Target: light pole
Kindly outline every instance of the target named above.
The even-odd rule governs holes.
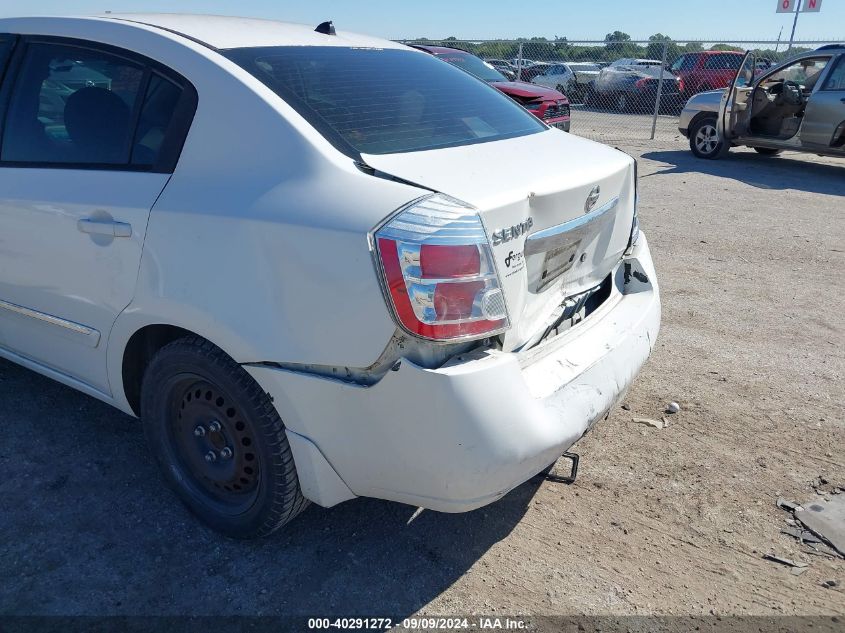
[[[793,45],[797,24],[798,19],[801,8],[801,0],[796,0],[796,8],[794,20],[791,33],[789,44],[787,51],[788,52],[790,51]]]

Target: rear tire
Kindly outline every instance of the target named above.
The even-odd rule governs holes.
[[[616,109],[620,112],[626,113],[631,111],[633,102],[630,96],[625,93],[619,93],[616,98]]]
[[[290,521],[309,504],[301,492],[284,425],[269,397],[246,371],[220,349],[199,336],[188,336],[166,345],[154,356],[144,375],[141,394],[141,415],[147,440],[166,480],[189,509],[214,530],[235,538],[248,538],[267,535]]]
[[[705,159],[717,159],[722,157],[728,153],[730,145],[726,146],[718,137],[717,126],[717,118],[713,116],[708,116],[695,121],[689,130],[689,143],[692,153],[697,157]]]
[[[759,147],[752,148],[757,152],[762,155],[769,156],[775,156],[781,154],[783,150],[771,148]]]

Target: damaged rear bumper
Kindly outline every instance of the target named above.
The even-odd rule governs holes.
[[[362,386],[270,367],[251,366],[246,368],[272,397],[286,425],[304,495],[320,505],[329,506],[354,496],[376,497],[448,512],[468,511],[496,500],[556,460],[623,397],[653,348],[660,324],[659,290],[645,235],[614,272],[611,296],[582,324],[521,354],[482,350],[456,357],[440,369],[425,369],[405,360],[374,386]],[[625,264],[641,274],[625,277]]]

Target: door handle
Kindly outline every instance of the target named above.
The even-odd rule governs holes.
[[[840,101],[843,103],[845,103],[845,98],[842,98]]]
[[[130,224],[111,220],[79,219],[77,224],[78,230],[84,233],[98,235],[103,235],[113,237],[120,237],[127,238],[132,236],[132,228]]]

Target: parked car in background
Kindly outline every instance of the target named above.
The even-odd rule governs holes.
[[[661,95],[661,111],[670,110],[677,112],[680,104],[679,91],[679,79],[666,69],[663,69],[659,61],[656,66],[649,62],[630,65],[611,64],[609,67],[602,69],[586,96],[586,105],[613,109],[623,112],[650,113],[654,111],[661,75],[663,79]]]
[[[621,402],[656,343],[660,322],[659,288],[647,240],[639,229],[636,161],[620,150],[551,129],[499,92],[454,67],[404,45],[363,35],[266,20],[171,14],[107,14],[93,18],[0,18],[0,79],[4,110],[0,173],[0,355],[138,417],[166,482],[193,513],[219,532],[239,539],[265,535],[288,523],[312,502],[329,507],[363,495],[446,512],[464,512],[489,504],[548,467]],[[63,136],[50,137],[38,120],[46,79],[70,61],[97,70],[110,84],[75,88],[66,101]],[[87,455],[58,429],[40,459],[61,461],[77,486],[88,476]],[[53,522],[55,494],[41,485],[27,510],[36,521]],[[152,532],[164,523],[140,506],[138,517]],[[30,469],[15,477],[41,477],[38,462]]]
[[[514,81],[516,78],[516,68],[506,60],[498,59],[484,59],[484,61],[492,66],[510,81]]]
[[[537,76],[544,73],[545,71],[553,65],[545,62],[535,62],[528,66],[524,65],[520,68],[517,69],[517,76],[521,81],[530,82]]]
[[[593,62],[570,62],[566,64],[573,73],[575,77],[574,83],[567,94],[572,99],[583,101],[588,91],[593,85],[601,71],[602,67]]]
[[[554,89],[564,94],[569,98],[569,93],[573,89],[576,78],[574,74],[567,64],[563,63],[554,63],[540,67],[540,71],[534,76],[530,80],[532,84],[539,85]]]
[[[692,97],[686,104],[680,116],[679,129],[689,140],[691,151],[698,157],[711,159],[725,156],[732,146],[748,146],[765,155],[775,155],[784,150],[801,151],[824,155],[845,156],[845,44],[823,47],[800,55],[761,73],[758,61],[750,51],[744,56],[735,79],[727,89],[701,93]]]
[[[756,61],[756,71],[761,72],[767,70],[773,66],[774,62],[767,58],[758,58]]]
[[[570,101],[583,101],[588,89],[594,82],[601,70],[598,65],[588,62],[562,62],[550,64],[530,80],[532,83],[554,88],[567,95]]]
[[[568,132],[570,128],[570,104],[565,95],[555,90],[523,82],[510,81],[492,66],[479,58],[463,50],[446,47],[421,45],[414,45],[414,48],[424,51],[471,74],[484,81],[513,99],[547,124]]]
[[[532,66],[543,63],[535,60],[524,58],[513,58],[508,62],[515,68],[521,66],[524,68]]]
[[[620,58],[610,63],[608,67],[627,66],[661,66],[662,62],[659,60],[632,58]]]
[[[730,84],[737,72],[744,57],[744,53],[731,51],[704,51],[681,55],[671,66],[670,70],[679,80],[681,99],[685,101],[690,97],[695,94],[725,87]]]

